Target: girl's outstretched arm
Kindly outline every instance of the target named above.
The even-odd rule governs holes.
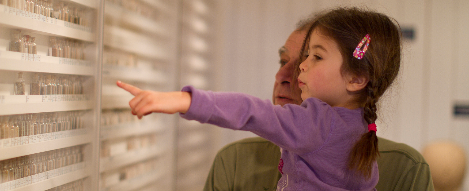
[[[190,106],[191,102],[191,97],[190,93],[186,92],[159,92],[142,90],[129,84],[124,83],[120,81],[117,81],[117,86],[127,91],[135,96],[129,103],[132,111],[132,114],[137,115],[140,120],[144,116],[149,114],[153,112],[173,114],[178,112],[182,113],[186,113]]]

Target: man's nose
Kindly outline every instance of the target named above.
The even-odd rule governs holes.
[[[292,79],[293,68],[293,64],[292,62],[288,62],[288,63],[281,67],[278,71],[275,77],[276,77],[276,81],[279,83],[291,83]]]

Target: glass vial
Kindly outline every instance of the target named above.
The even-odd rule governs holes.
[[[62,16],[62,20],[67,21],[65,22],[69,22],[69,10],[68,5],[64,4],[63,2],[61,7],[62,11],[61,9]]]
[[[34,9],[35,5],[34,0],[27,0],[27,6],[28,10],[27,11],[31,13],[34,13]]]
[[[51,17],[51,7],[49,5],[51,4],[46,0],[44,0],[43,3],[43,15],[47,17]]]
[[[21,31],[19,30],[12,30],[10,34],[11,38],[10,44],[9,47],[9,51],[18,52],[22,52],[23,42],[21,38]]]
[[[71,42],[68,40],[64,40],[63,48],[64,56],[62,57],[67,58],[71,58]]]
[[[28,35],[24,35],[22,39],[23,43],[23,47],[21,52],[24,53],[29,53],[30,40],[29,42],[30,36]]]
[[[30,37],[30,39],[28,51],[30,51],[27,53],[32,54],[37,54],[37,44],[35,42],[35,37]]]
[[[50,37],[49,42],[49,56],[58,57],[59,57],[59,48],[60,48],[58,44],[57,39],[56,37]]]
[[[42,75],[40,83],[41,91],[40,90],[40,95],[49,95],[46,93],[50,90],[47,89],[49,89],[48,84],[46,81],[46,76],[44,75]]]
[[[62,20],[61,5],[57,3],[55,3],[50,6],[53,6],[52,11],[52,17],[56,19]]]
[[[30,95],[40,95],[40,90],[41,90],[40,86],[41,76],[38,74],[34,74],[33,77],[32,81],[30,85]]]
[[[23,78],[23,73],[21,72],[18,73],[18,78],[14,85],[14,95],[25,95],[25,82]]]
[[[34,9],[34,13],[42,15],[40,14],[42,14],[42,11],[41,7],[42,7],[41,1],[37,0],[35,0]]]

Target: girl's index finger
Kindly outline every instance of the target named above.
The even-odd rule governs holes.
[[[125,82],[117,81],[116,83],[118,87],[119,87],[127,91],[133,95],[135,96],[139,94],[142,90],[141,90],[138,88],[129,84],[123,83]]]

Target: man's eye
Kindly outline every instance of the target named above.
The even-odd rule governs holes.
[[[281,66],[282,68],[282,66],[286,65],[287,61],[285,60],[280,60],[279,62]]]

